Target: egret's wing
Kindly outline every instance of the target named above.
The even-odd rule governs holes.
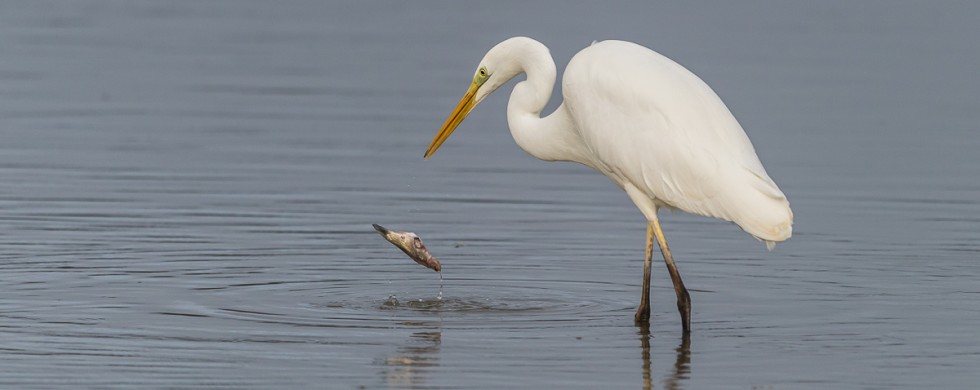
[[[785,197],[765,171],[744,131],[714,92],[698,77],[678,64],[646,48],[626,42],[604,41],[583,50],[567,66],[563,85],[566,105],[583,140],[594,156],[596,167],[617,180],[627,182],[644,191],[658,203],[693,213],[733,221],[756,237],[778,241],[788,238],[792,217]]]

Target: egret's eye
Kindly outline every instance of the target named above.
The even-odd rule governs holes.
[[[477,73],[474,77],[474,83],[478,85],[482,85],[484,83],[488,80],[490,74],[486,68],[487,67],[480,67]]]
[[[423,245],[421,241],[420,238],[416,237],[415,239],[414,237],[413,243],[415,247],[420,249],[424,246]]]

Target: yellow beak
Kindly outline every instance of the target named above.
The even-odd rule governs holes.
[[[476,104],[475,96],[480,84],[473,82],[444,124],[439,132],[430,144],[423,157],[427,159],[439,148],[465,118]]]

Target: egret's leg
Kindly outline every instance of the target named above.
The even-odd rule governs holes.
[[[677,298],[677,305],[681,316],[683,331],[685,334],[690,332],[691,303],[689,294],[683,283],[680,275],[674,262],[658,219],[653,217],[651,224],[659,246],[671,277]]]
[[[648,325],[650,314],[650,307],[649,303],[650,293],[650,282],[652,263],[652,249],[654,234],[654,227],[649,222],[647,226],[645,252],[644,268],[642,292],[640,304],[635,315],[635,323],[638,325]]]

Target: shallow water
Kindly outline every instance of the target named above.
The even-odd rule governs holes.
[[[980,379],[980,242],[980,158],[977,6],[969,3],[820,2],[694,5],[637,3],[614,7],[596,2],[460,4],[420,2],[325,4],[318,2],[147,2],[55,1],[0,4],[0,180],[0,386],[12,388],[353,388],[648,387],[678,389],[973,388]],[[560,67],[592,39],[621,38],[648,45],[692,69],[716,89],[745,127],[764,163],[791,201],[796,215],[795,237],[772,252],[729,224],[675,213],[664,215],[664,226],[694,303],[692,336],[683,340],[668,276],[655,267],[652,327],[639,329],[631,321],[639,297],[644,220],[620,189],[583,166],[538,162],[515,147],[505,126],[506,92],[487,99],[431,160],[420,156],[465,87],[477,61],[493,43],[520,33],[548,43]],[[414,264],[372,231],[371,223],[419,233],[444,266],[444,298],[438,301],[439,275]]]

